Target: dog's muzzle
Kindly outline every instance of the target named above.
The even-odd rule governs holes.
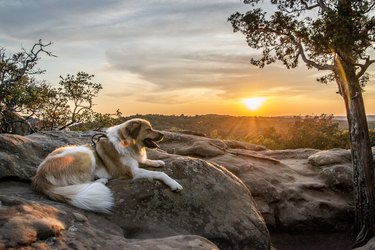
[[[160,148],[158,144],[155,142],[160,141],[163,139],[164,135],[162,133],[158,132],[158,134],[156,138],[147,138],[143,140],[143,143],[146,147],[151,149]]]

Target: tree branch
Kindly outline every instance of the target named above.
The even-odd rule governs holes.
[[[21,70],[21,76],[25,73],[28,68],[30,64],[38,60],[38,57],[39,53],[43,52],[47,54],[48,56],[57,57],[56,55],[52,54],[53,53],[44,49],[44,48],[49,46],[53,44],[52,42],[46,43],[48,44],[43,44],[41,39],[38,41],[39,42],[34,44],[29,54],[28,52],[27,52],[23,49],[28,58],[25,62]],[[37,51],[33,51],[38,47]]]
[[[329,12],[327,11],[332,10],[325,4],[324,0],[318,0],[316,4],[311,5],[310,6],[306,0],[301,0],[301,3],[304,7],[304,9],[299,9],[292,11],[295,12],[299,12],[305,10],[312,10],[319,7],[325,12]]]
[[[361,70],[356,74],[357,78],[359,78],[363,76],[366,72],[370,65],[373,65],[371,64],[375,63],[375,60],[370,60],[370,58],[369,57],[363,58],[361,58],[365,60],[365,63],[363,64],[356,64],[354,65],[360,67]]]
[[[318,4],[320,8],[325,12],[327,12],[331,10],[327,5],[326,5],[324,0],[317,0],[317,6]]]
[[[27,59],[23,62],[22,67],[18,69],[18,74],[16,74],[12,77],[6,80],[4,80],[4,84],[8,84],[13,82],[17,82],[22,76],[26,74],[26,72],[32,68],[31,64],[36,62],[39,59],[38,56],[42,52],[47,54],[49,56],[57,57],[56,55],[52,54],[53,53],[44,49],[44,48],[49,46],[53,44],[52,42],[46,43],[48,44],[43,44],[41,38],[38,42],[33,45],[32,49],[28,52],[24,49],[23,48],[23,52],[27,57]],[[45,72],[41,70],[39,70],[35,72],[27,72],[30,74],[39,74]]]
[[[320,6],[318,3],[314,5],[309,6],[307,2],[305,0],[301,0],[301,4],[305,6],[306,10],[311,10],[317,7],[321,7]]]
[[[306,55],[303,47],[301,42],[297,41],[295,37],[293,35],[289,34],[288,35],[288,36],[291,40],[297,47],[298,49],[298,53],[297,58],[299,54],[300,55],[301,55],[302,60],[305,62],[308,67],[311,66],[319,70],[328,70],[333,71],[335,66],[327,64],[322,65],[315,62],[309,59]]]
[[[363,13],[367,13],[371,11],[375,6],[375,2],[373,2],[368,8],[368,9],[363,11]]]

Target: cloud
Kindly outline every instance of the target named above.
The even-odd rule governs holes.
[[[0,3],[0,26],[7,34],[16,38],[29,38],[34,35],[50,35],[60,31],[69,30],[74,33],[75,29],[81,31],[90,26],[94,26],[95,22],[94,17],[98,15],[98,13],[108,13],[112,7],[113,8],[121,2],[113,0],[103,1],[97,0],[89,1],[85,0],[81,1],[68,0],[64,1],[54,0],[42,0],[28,1],[16,0],[10,1],[2,0]]]
[[[303,65],[297,69],[287,70],[282,65],[276,64],[260,70],[250,65],[249,59],[260,53],[249,48],[243,35],[233,32],[227,18],[236,11],[245,12],[249,7],[241,1],[233,0],[128,0],[124,1],[120,0],[35,0],[31,1],[19,0],[0,0],[0,45],[19,50],[18,44],[22,43],[26,47],[41,38],[55,43],[51,48],[58,58],[40,60],[42,67],[48,71],[44,77],[55,79],[60,75],[73,74],[81,70],[93,73],[104,88],[103,93],[114,101],[128,99],[136,102],[168,104],[173,103],[190,103],[205,100],[213,100],[236,99],[259,95],[287,98],[305,98],[314,93],[319,93],[319,98],[326,98],[329,91],[335,92],[332,87],[321,86],[315,81],[316,71],[306,71]]]

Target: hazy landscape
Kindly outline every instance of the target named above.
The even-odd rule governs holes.
[[[143,115],[137,114],[120,119],[118,122],[137,117],[149,120],[155,128],[162,130],[193,133],[214,138],[244,141],[256,144],[261,144],[271,149],[308,148],[328,149],[337,147],[342,148],[348,148],[348,125],[345,117],[341,116],[335,117],[331,115],[309,116],[288,116],[266,117],[256,117],[220,115],[211,114],[190,116],[182,115],[165,115],[153,114]],[[372,146],[375,146],[375,115],[369,115],[368,121]]]
[[[375,250],[375,80],[375,4],[374,0],[287,0],[283,1],[235,0],[180,1],[162,0],[127,1],[13,0],[0,3],[0,249],[90,249],[273,250]],[[100,210],[85,210],[91,206],[100,204],[107,199],[114,200],[102,215]],[[69,148],[46,157],[56,149],[68,145],[86,145],[78,148]],[[35,190],[38,176],[42,176],[43,186]],[[127,122],[134,117],[148,120],[157,131],[153,131],[147,122],[139,119]],[[166,175],[182,185],[176,187]],[[99,150],[107,152],[102,158]]]

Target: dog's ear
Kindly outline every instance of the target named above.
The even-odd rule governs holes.
[[[141,123],[137,121],[133,121],[131,122],[127,125],[125,129],[127,134],[133,139],[136,139],[138,137],[141,127]]]
[[[131,121],[127,123],[126,126],[121,128],[122,129],[118,131],[118,135],[120,139],[120,144],[124,147],[126,147],[130,145],[132,141],[136,139],[138,136],[140,131],[141,125],[141,123],[137,121]]]

